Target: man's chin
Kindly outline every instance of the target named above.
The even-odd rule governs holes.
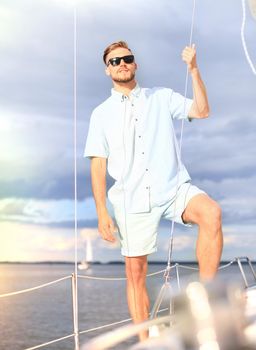
[[[135,76],[136,75],[133,75],[129,77],[119,78],[112,78],[114,82],[119,83],[128,83],[134,80]]]

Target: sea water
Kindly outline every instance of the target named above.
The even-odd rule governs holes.
[[[0,350],[21,350],[68,335],[73,334],[72,294],[71,287],[71,278],[47,287],[23,294],[0,298]],[[109,281],[85,279],[78,278],[79,331],[86,330],[129,318],[126,298],[125,281]],[[66,264],[0,264],[0,294],[26,289],[70,275],[74,272],[74,265]],[[79,275],[85,275],[103,277],[124,277],[124,265],[104,264],[106,265],[92,265],[88,271],[79,271]],[[151,303],[153,304],[164,282],[163,273],[149,278],[147,282]],[[225,269],[220,271],[220,277],[234,281],[243,282],[238,266],[235,264]],[[74,340],[71,338],[54,344],[46,346],[42,349],[55,350],[69,350],[74,349]],[[198,278],[197,273],[193,270],[179,268],[181,280],[181,286],[184,287],[188,282]],[[86,333],[80,336],[80,344],[84,343],[94,337],[116,327],[111,327],[106,329]],[[148,273],[159,271],[165,268],[165,264],[151,264]],[[172,270],[171,275],[172,285],[177,285],[175,270]],[[132,339],[127,343],[132,344],[136,340]],[[122,345],[119,349],[124,349]]]

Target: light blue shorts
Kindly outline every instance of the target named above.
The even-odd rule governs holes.
[[[157,233],[159,224],[161,219],[173,220],[178,223],[188,226],[192,225],[188,223],[185,224],[182,219],[182,215],[189,201],[196,195],[200,194],[204,194],[206,193],[190,183],[184,183],[179,189],[177,194],[176,205],[174,200],[169,201],[161,206],[153,207],[150,212],[140,213],[125,213],[124,208],[121,206],[114,208],[114,213],[116,222],[118,229],[118,234],[121,246],[121,254],[125,256],[139,256],[151,254],[157,250]]]

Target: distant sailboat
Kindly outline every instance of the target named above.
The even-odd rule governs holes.
[[[82,260],[78,267],[81,270],[85,270],[89,268],[93,260],[92,243],[90,238],[88,236],[86,239],[86,255],[85,260]]]

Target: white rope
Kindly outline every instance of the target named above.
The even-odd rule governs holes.
[[[105,329],[114,326],[121,324],[126,323],[132,320],[131,318],[127,319],[126,319],[119,321],[96,327],[82,331],[79,331],[79,334],[84,334],[99,330]],[[57,342],[73,337],[75,337],[75,336],[74,332],[73,334],[59,338],[53,340],[33,347],[27,348],[24,350],[33,350],[38,349]],[[14,294],[18,294],[21,292],[29,291],[35,289],[41,288],[48,285],[70,278],[70,276],[68,276],[49,283],[33,288],[16,293]],[[187,266],[177,263],[171,267],[171,269],[176,267],[193,270],[198,270],[198,268]],[[82,276],[78,275],[78,277],[83,278],[97,279],[106,280],[116,280],[116,278],[100,278],[92,276]],[[226,268],[233,264],[235,262],[237,262],[237,258],[235,258],[228,263],[220,267],[219,266],[219,270]],[[169,310],[169,308],[166,308],[159,310],[158,313],[161,313]],[[166,270],[161,270],[163,271],[156,272],[152,274],[147,275],[147,276],[151,276],[156,274],[161,273]],[[0,296],[0,297],[5,296],[12,295],[15,293],[10,293]],[[124,280],[126,279],[124,278],[118,278]]]
[[[180,268],[191,270],[194,270],[198,271],[199,269],[200,268],[190,266],[182,265],[178,265],[179,269]]]
[[[108,281],[122,281],[128,279],[125,277],[101,277],[85,275],[78,275],[78,278],[87,279],[95,280]],[[146,277],[151,277],[156,275],[161,274],[166,270],[164,269],[162,270],[148,274],[147,273]],[[175,267],[175,265],[174,264],[171,268],[171,269]]]
[[[245,39],[244,30],[245,30],[246,14],[245,0],[241,0],[243,13],[241,29],[241,35],[242,43],[245,55],[249,65],[250,66],[253,73],[254,74],[256,75],[256,70],[253,64],[248,51]]]
[[[188,266],[180,264],[175,264],[180,268],[191,270],[195,270],[198,271],[199,269],[200,268],[189,266]],[[218,267],[218,270],[221,270],[226,268],[230,266],[235,262],[237,262],[236,258],[235,260],[234,258],[233,260],[226,264],[222,266]]]
[[[131,321],[132,321],[132,318],[128,318],[130,319],[126,319],[112,323],[105,325],[97,327],[92,328],[84,331],[80,331],[79,334],[83,334],[98,330],[104,329],[105,328],[109,328],[109,327],[124,323]],[[168,309],[170,308],[166,308],[159,310],[158,313],[162,313],[162,312],[170,310]]]
[[[233,260],[225,265],[219,267],[218,270],[224,269],[228,267],[234,263],[235,262],[237,262],[235,258],[234,260]]]
[[[8,297],[9,296],[13,296],[24,293],[33,291],[38,289],[43,288],[56,283],[72,278],[72,276],[68,276],[40,285],[30,288],[14,292],[7,293],[3,294],[0,295],[0,298]],[[94,280],[107,281],[122,281],[126,280],[126,277],[101,277],[85,275],[77,275],[78,278]],[[177,266],[180,268],[192,270],[199,270],[198,268],[190,266],[183,265],[178,263],[176,263],[169,268],[173,269]],[[233,264],[237,260],[235,259],[234,259],[225,265],[219,267],[219,270],[226,268]],[[145,276],[150,277],[160,274],[161,274],[167,270],[165,269],[152,273]]]
[[[81,331],[80,330],[79,334],[83,334],[88,333],[95,331],[100,330],[111,327],[117,325],[128,322],[132,320],[130,317],[129,319],[125,319],[120,321],[115,322],[105,325],[92,328],[87,330]]]
[[[79,331],[79,335],[84,334],[99,330],[105,329],[114,326],[132,321],[132,319],[130,318],[115,322],[100,326],[89,329],[83,331]],[[33,350],[41,348],[45,346],[50,345],[57,342],[70,338],[75,336],[75,334],[71,334],[71,335],[66,336],[47,342],[44,343],[36,346],[24,349],[25,350]],[[161,313],[169,310],[169,308],[160,309],[158,313]]]
[[[170,315],[160,317],[148,320],[136,324],[132,324],[119,328],[115,330],[99,336],[90,340],[85,346],[85,350],[93,350],[114,349],[116,345],[130,338],[139,334],[139,332],[146,330],[150,327],[154,325],[158,325],[168,323],[172,320],[173,316]]]
[[[65,340],[69,338],[74,337],[75,334],[71,334],[71,335],[66,336],[56,339],[53,340],[39,345],[24,349],[25,350],[33,350],[41,348],[46,346],[49,345],[53,344],[60,341]]]
[[[85,275],[78,275],[78,278],[94,280],[105,281],[122,281],[126,280],[126,277],[100,277]]]
[[[177,181],[176,186],[176,191],[174,205],[174,218],[172,221],[168,252],[168,259],[166,271],[165,276],[166,282],[169,277],[173,248],[173,244],[174,230],[175,221],[174,221],[176,213],[176,204],[177,196],[179,185],[179,175],[182,163],[181,162],[181,154],[183,137],[184,123],[184,119],[183,117],[181,124],[180,139],[179,146],[175,143],[177,155],[178,163]],[[192,43],[193,31],[195,14],[196,0],[194,0],[193,5],[192,16],[190,32],[189,44],[191,47]],[[185,85],[184,98],[185,96],[183,113],[185,116],[186,104],[187,97],[188,83],[188,78],[189,72],[188,67],[187,65],[186,76]]]
[[[12,296],[29,292],[42,288],[46,287],[50,285],[55,284],[61,281],[66,280],[71,278],[71,276],[68,276],[61,278],[54,281],[50,282],[37,286],[33,287],[18,291],[14,292],[7,293],[3,294],[0,295],[0,298],[9,297],[7,296]]]

